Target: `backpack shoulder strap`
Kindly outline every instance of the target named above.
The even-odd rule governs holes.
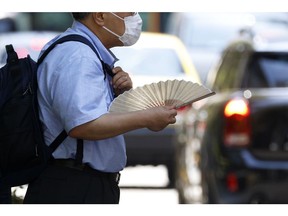
[[[49,147],[52,153],[53,152],[54,152],[66,138],[68,135],[66,131],[64,129],[54,140],[49,146]]]
[[[105,76],[106,78],[106,74],[107,72],[110,76],[114,76],[114,75],[111,70],[107,70],[107,64],[102,61],[96,49],[95,48],[88,39],[78,34],[72,34],[63,37],[57,40],[51,45],[47,48],[38,60],[37,63],[39,66],[43,61],[44,59],[57,44],[59,44],[63,43],[67,41],[75,41],[83,43],[90,47],[94,52],[100,61],[102,65]],[[68,135],[67,133],[64,129],[55,139],[49,146],[49,149],[53,152],[55,151],[66,138]],[[82,163],[83,155],[83,140],[81,139],[77,139],[76,164],[80,164]]]
[[[100,60],[101,60],[99,55],[95,48],[88,39],[85,38],[85,37],[78,34],[71,34],[60,38],[60,39],[57,40],[47,48],[43,54],[42,54],[37,63],[40,64],[41,64],[44,59],[56,45],[61,44],[68,41],[76,41],[81,42],[89,46],[95,53]]]
[[[90,47],[94,52],[100,61],[102,65],[102,67],[106,78],[106,73],[113,77],[114,75],[110,68],[107,64],[102,61],[98,52],[90,41],[86,38],[85,37],[78,34],[71,34],[60,38],[61,39],[56,40],[53,44],[48,47],[38,60],[37,65],[41,64],[44,59],[57,44],[60,44],[69,41],[75,41],[83,43]]]

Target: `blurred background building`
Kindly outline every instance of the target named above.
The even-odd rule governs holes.
[[[59,13],[61,12],[36,12],[30,13],[0,13],[0,32],[14,31],[35,30],[63,31],[72,24],[72,20],[71,14],[67,12]],[[169,17],[170,13],[140,13],[143,20],[143,31],[164,32],[165,30],[165,24]]]

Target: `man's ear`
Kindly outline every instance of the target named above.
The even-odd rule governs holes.
[[[101,26],[105,25],[104,24],[104,19],[105,13],[101,12],[94,12],[96,13],[92,13],[92,16],[95,23]]]

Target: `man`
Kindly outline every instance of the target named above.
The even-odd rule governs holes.
[[[109,49],[116,46],[129,46],[134,44],[140,36],[142,24],[142,20],[138,13],[125,13],[100,12],[96,13],[72,13],[75,20],[71,27],[58,37],[70,34],[79,34],[89,39],[95,47],[104,62],[112,68],[114,76],[105,75],[100,61],[90,47],[80,42],[70,41],[56,46],[38,68],[38,78],[39,88],[38,95],[40,110],[40,118],[43,124],[45,141],[48,146],[64,128],[69,135],[53,154],[54,159],[41,176],[29,185],[24,203],[111,203],[115,204],[119,203],[120,193],[118,185],[119,179],[119,172],[126,166],[126,154],[123,134],[134,129],[145,128],[155,131],[163,130],[168,124],[175,124],[177,112],[173,107],[157,107],[141,111],[119,114],[107,112],[114,97],[132,88],[132,82],[128,74],[119,67],[113,68],[116,59]],[[78,151],[77,142],[80,139],[84,140],[82,166],[74,166]],[[45,45],[44,50],[57,38]]]

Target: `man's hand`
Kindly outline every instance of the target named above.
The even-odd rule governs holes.
[[[123,71],[121,67],[118,66],[114,68],[113,69],[112,71],[115,75],[112,80],[112,83],[114,90],[115,95],[117,96],[128,90],[130,90],[133,86],[132,80],[127,72]]]
[[[162,130],[167,126],[170,124],[174,124],[176,121],[177,110],[174,107],[170,106],[158,106],[160,107],[155,107],[144,110],[147,112],[147,116],[149,120],[147,127],[149,130],[157,132],[158,131]]]

